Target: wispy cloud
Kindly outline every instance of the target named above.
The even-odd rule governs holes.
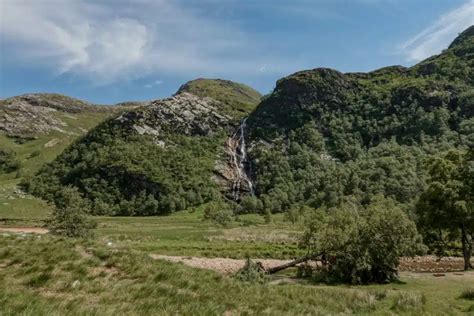
[[[401,45],[401,49],[409,61],[419,61],[439,52],[446,48],[456,35],[468,27],[474,24],[474,0],[470,0],[465,4],[442,16],[434,23],[418,34]]]
[[[258,73],[258,66],[265,62],[284,64],[283,60],[271,60],[263,54],[263,48],[248,34],[224,21],[204,16],[179,1],[157,0],[137,0],[131,5],[123,2],[80,0],[69,1],[7,0],[0,0],[0,34],[4,52],[13,56],[20,62],[48,67],[58,74],[66,74],[87,79],[96,84],[108,84],[120,80],[143,78],[158,75],[198,74],[204,77],[208,74],[231,75]]]
[[[156,80],[153,82],[149,83],[143,86],[146,88],[152,88],[159,85],[163,84],[163,81],[161,80]]]

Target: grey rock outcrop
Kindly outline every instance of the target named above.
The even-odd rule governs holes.
[[[129,124],[130,128],[140,135],[149,135],[159,140],[163,141],[165,135],[171,132],[177,132],[183,135],[192,136],[198,135],[205,136],[227,129],[231,127],[231,119],[229,116],[220,114],[218,110],[220,102],[210,98],[202,98],[185,92],[166,99],[151,102],[148,106],[124,113],[115,119],[122,124]]]

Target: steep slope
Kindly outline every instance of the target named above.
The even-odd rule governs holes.
[[[200,79],[190,81],[180,87],[177,93],[187,92],[202,97],[209,97],[221,102],[222,109],[220,109],[223,113],[239,119],[249,114],[257,105],[260,101],[262,96],[259,92],[246,85],[227,80],[215,79]]]
[[[410,68],[398,66],[384,68],[368,73],[345,73],[323,68],[299,72],[278,81],[274,92],[263,101],[248,119],[250,150],[249,156],[252,163],[252,176],[256,182],[257,193],[270,211],[281,211],[299,203],[309,204],[316,207],[337,204],[345,197],[352,196],[363,202],[378,194],[384,194],[406,204],[418,196],[424,185],[423,159],[428,155],[451,148],[467,146],[469,138],[474,131],[473,111],[474,107],[474,57],[474,34],[472,26],[460,35],[447,50]]]
[[[236,103],[226,104],[221,101],[203,95],[199,96],[186,92],[187,88],[181,88],[177,94],[167,99],[155,101],[149,105],[125,112],[101,124],[71,146],[50,164],[44,167],[28,186],[29,191],[50,201],[54,201],[55,195],[63,185],[72,185],[77,186],[89,202],[94,213],[99,214],[126,215],[151,215],[169,213],[219,198],[219,188],[214,178],[216,173],[216,162],[225,158],[224,145],[227,139],[237,127],[242,108],[233,109]],[[230,94],[228,89],[229,83],[225,81],[221,100],[237,100],[242,97],[240,89]],[[230,83],[237,88],[238,84]]]

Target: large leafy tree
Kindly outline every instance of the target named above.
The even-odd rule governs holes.
[[[378,195],[365,207],[352,203],[344,203],[340,206],[335,208],[315,210],[306,225],[306,229],[303,235],[302,244],[310,253],[320,255],[325,264],[328,277],[333,280],[351,283],[366,283],[375,282],[380,283],[392,281],[397,277],[397,271],[400,257],[415,254],[424,250],[421,242],[421,238],[417,231],[415,223],[410,219],[405,212],[396,205],[394,201]]]
[[[428,162],[429,166],[429,175],[428,186],[425,192],[421,195],[417,205],[417,209],[420,222],[423,226],[435,231],[439,232],[439,236],[443,236],[450,241],[460,240],[462,245],[462,249],[464,260],[464,270],[472,269],[473,265],[470,261],[473,250],[474,226],[474,173],[473,150],[472,148],[466,152],[458,150],[451,150],[444,154],[433,158]]]

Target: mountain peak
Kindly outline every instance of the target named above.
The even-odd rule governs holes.
[[[474,43],[474,25],[472,25],[458,35],[454,41],[453,41],[449,47],[449,48],[453,48],[457,46],[467,42],[468,41],[473,41]]]
[[[228,80],[218,79],[210,79],[201,78],[189,81],[180,87],[176,94],[187,92],[203,98],[206,96],[221,102],[224,108],[220,109],[225,113],[235,118],[240,118],[246,115],[256,107],[262,97],[261,94],[252,88],[246,85]]]

